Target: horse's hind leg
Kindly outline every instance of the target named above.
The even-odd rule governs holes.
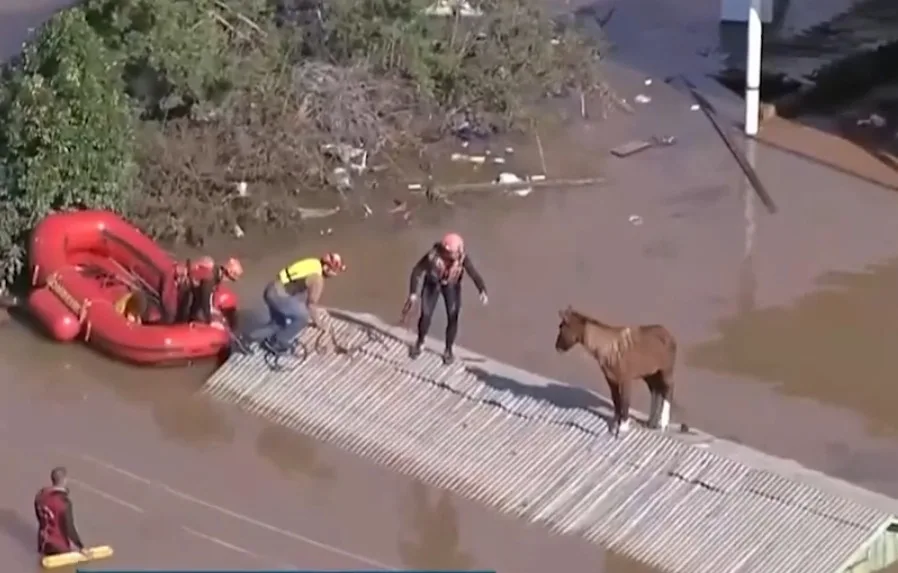
[[[673,398],[673,374],[671,370],[659,372],[662,387],[660,389],[661,400],[658,424],[659,429],[664,430],[668,427],[670,423],[672,402]]]
[[[647,424],[651,428],[660,428],[661,422],[664,400],[664,389],[665,385],[663,376],[660,372],[656,372],[644,378],[649,390],[651,399]]]

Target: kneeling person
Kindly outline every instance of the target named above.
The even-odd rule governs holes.
[[[297,261],[282,269],[276,278],[264,288],[263,297],[269,316],[268,322],[250,333],[244,343],[261,342],[275,353],[283,353],[289,350],[293,342],[301,333],[311,320],[325,332],[330,332],[325,315],[318,305],[323,293],[326,279],[338,275],[347,269],[341,257],[338,253],[329,253],[319,258],[308,258]]]
[[[219,313],[214,306],[214,296],[217,286],[225,280],[235,281],[239,280],[243,273],[243,266],[237,258],[230,258],[222,265],[216,265],[214,259],[205,255],[187,267],[186,283],[179,290],[179,296],[177,316],[177,322],[198,322],[206,324],[211,324],[220,319]]]

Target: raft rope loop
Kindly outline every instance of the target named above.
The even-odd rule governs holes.
[[[91,324],[88,318],[88,312],[93,303],[89,298],[80,303],[59,281],[59,274],[57,271],[46,278],[46,287],[57,296],[69,310],[77,316],[79,324],[84,328],[85,334],[85,341],[90,340],[91,330]]]

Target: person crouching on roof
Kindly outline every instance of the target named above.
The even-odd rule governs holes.
[[[454,361],[453,349],[458,330],[458,323],[461,306],[462,280],[467,271],[476,287],[482,304],[487,304],[488,298],[486,286],[470,257],[466,255],[462,237],[455,233],[449,233],[439,242],[433,245],[416,264],[411,271],[406,309],[410,309],[418,299],[420,288],[421,307],[417,330],[417,340],[410,350],[411,357],[416,358],[421,354],[424,342],[430,328],[433,314],[438,299],[442,296],[447,316],[443,362],[448,365]]]
[[[336,276],[345,271],[346,267],[341,256],[337,253],[328,253],[319,258],[308,258],[299,260],[281,269],[275,279],[268,283],[263,292],[263,296],[269,315],[267,323],[248,334],[242,342],[247,346],[253,342],[259,342],[273,352],[282,353],[289,351],[293,342],[311,321],[324,332],[333,335],[324,312],[319,306],[326,279]]]
[[[223,281],[238,281],[244,273],[242,265],[238,259],[232,257],[226,260],[224,264],[218,266],[212,257],[204,256],[196,260],[188,263],[181,271],[181,282],[178,288],[178,299],[177,312],[175,321],[179,323],[190,322],[197,322],[205,324],[221,323],[223,318],[218,310],[214,305],[214,297],[216,289]]]

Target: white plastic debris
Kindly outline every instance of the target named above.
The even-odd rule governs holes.
[[[484,12],[473,7],[470,3],[465,0],[438,0],[424,10],[424,14],[431,16],[438,16],[443,17],[454,16],[457,10],[460,16],[467,17],[482,16]]]
[[[700,106],[697,104],[693,104],[690,108],[691,111],[698,111],[700,110]]]
[[[238,224],[234,224],[233,232],[236,238],[242,238],[246,235],[245,234],[244,230]]]
[[[639,94],[634,97],[634,101],[637,103],[642,104],[646,104],[652,101],[650,97],[643,94]]]
[[[413,183],[407,185],[407,189],[412,190],[421,190],[423,187],[423,185],[419,183]]]
[[[486,156],[476,156],[468,155],[460,153],[453,153],[451,156],[451,160],[455,162],[466,162],[476,164],[483,164],[486,160]]]
[[[346,191],[352,189],[352,182],[348,170],[343,167],[337,167],[332,171],[331,182],[339,191]]]
[[[628,220],[631,224],[635,226],[639,226],[643,224],[643,219],[639,215],[633,214],[634,215],[630,215]]]
[[[337,143],[335,144],[326,144],[321,147],[323,153],[338,160],[351,169],[359,173],[364,172],[367,168],[368,154],[366,150],[348,145],[343,143]]]
[[[527,182],[516,175],[516,174],[508,172],[501,172],[496,180],[496,183],[505,185],[509,185],[519,183],[525,183]],[[532,193],[533,189],[530,185],[522,188],[513,190],[512,193],[520,197],[525,197]]]
[[[498,175],[496,182],[500,184],[505,184],[524,183],[525,181],[513,173],[507,172],[503,172]]]
[[[874,113],[865,119],[859,119],[856,123],[858,126],[869,125],[875,128],[881,128],[885,126],[887,122],[886,119],[879,115]]]
[[[492,160],[493,163],[498,164],[502,164],[506,163],[506,160],[504,158],[500,157],[493,157]]]
[[[648,86],[652,85],[653,81],[651,78],[648,78],[644,80],[644,85]]]
[[[248,184],[244,181],[240,181],[237,185],[237,191],[239,196],[242,197],[246,197],[248,192]]]
[[[514,153],[514,149],[511,147],[506,147],[505,149],[505,153],[509,154],[513,154]]]
[[[547,178],[546,177],[545,175],[534,175],[530,177],[531,182],[532,181],[543,181]]]
[[[550,40],[551,45],[558,45],[561,43],[559,39],[555,38],[554,38]]]

